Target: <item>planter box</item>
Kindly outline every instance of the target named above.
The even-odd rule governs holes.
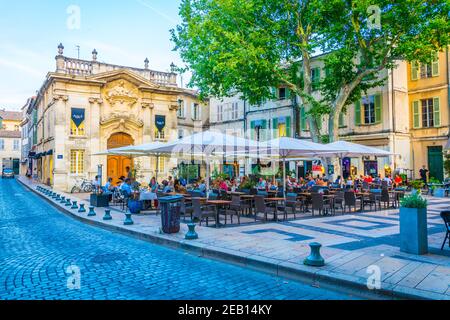
[[[109,201],[110,195],[106,194],[99,195],[95,194],[91,194],[90,197],[90,205],[96,207],[109,207]]]
[[[428,239],[427,216],[427,209],[405,208],[401,207],[400,210],[400,250],[403,252],[419,255],[428,254]]]
[[[433,193],[434,196],[437,197],[444,198],[445,196],[445,189],[441,188],[437,188],[439,189],[435,189]]]

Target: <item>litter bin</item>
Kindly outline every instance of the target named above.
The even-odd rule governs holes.
[[[167,234],[178,233],[180,230],[180,216],[181,202],[183,198],[182,196],[167,196],[169,197],[158,198],[161,211],[162,231]]]

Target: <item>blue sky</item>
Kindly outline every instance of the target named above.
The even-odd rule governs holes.
[[[33,95],[41,86],[47,73],[55,70],[55,57],[57,53],[57,46],[61,41],[65,47],[64,55],[74,57],[78,55],[76,45],[80,45],[80,59],[91,59],[91,52],[95,47],[98,52],[98,61],[143,68],[145,58],[149,57],[151,69],[167,71],[171,62],[182,65],[178,53],[172,51],[174,45],[170,40],[169,30],[179,23],[178,11],[180,0],[74,0],[70,1],[60,0],[0,0],[0,11],[2,15],[0,22],[0,81],[0,108],[18,109],[25,104],[27,98]],[[76,14],[79,7],[80,16],[78,29]]]

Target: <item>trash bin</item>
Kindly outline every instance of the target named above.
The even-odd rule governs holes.
[[[167,196],[169,197],[158,198],[160,206],[161,213],[162,229],[163,232],[169,234],[178,233],[180,230],[180,216],[181,202],[183,198],[182,196]]]

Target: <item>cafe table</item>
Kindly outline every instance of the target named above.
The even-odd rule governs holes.
[[[216,219],[217,223],[216,224],[216,228],[218,228],[221,226],[219,218],[219,207],[221,207],[229,205],[233,202],[232,201],[224,200],[208,200],[207,199],[206,204],[215,206],[216,215]]]

